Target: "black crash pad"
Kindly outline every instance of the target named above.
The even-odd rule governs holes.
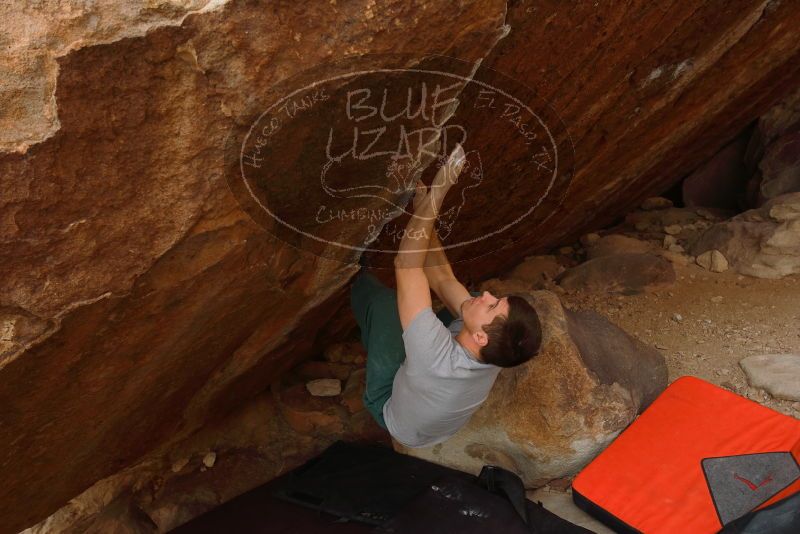
[[[337,442],[320,455],[291,472],[196,518],[173,532],[180,534],[198,534],[223,532],[252,533],[342,533],[421,534],[427,532],[457,532],[465,534],[486,532],[556,534],[585,534],[591,532],[566,521],[545,510],[541,505],[520,498],[516,508],[496,486],[493,493],[484,487],[478,477],[398,453],[387,447]],[[528,525],[523,518],[527,514]]]

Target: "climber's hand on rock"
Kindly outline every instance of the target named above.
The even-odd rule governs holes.
[[[450,189],[458,180],[459,175],[466,162],[465,152],[459,143],[450,155],[446,163],[440,167],[434,179],[429,192],[432,201],[437,215],[442,204],[445,196]]]

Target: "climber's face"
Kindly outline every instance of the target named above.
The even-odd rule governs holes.
[[[480,296],[471,298],[464,301],[461,306],[461,314],[464,321],[464,325],[473,335],[480,346],[484,346],[489,341],[483,327],[489,324],[499,315],[508,316],[509,309],[509,305],[507,297],[497,298],[488,291],[484,291]]]

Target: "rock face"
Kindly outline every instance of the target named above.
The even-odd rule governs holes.
[[[800,192],[800,131],[794,131],[781,136],[768,146],[760,165],[762,176],[760,191],[761,197],[765,199],[771,199],[784,194],[794,192]]]
[[[800,125],[800,88],[770,109],[759,121],[748,146],[746,157],[747,169],[755,175],[750,180],[749,195],[754,206],[758,206],[767,200],[786,193],[800,191],[800,134],[797,129]]]
[[[224,418],[210,423],[186,439],[170,444],[169,448],[150,455],[142,462],[95,484],[44,521],[27,530],[24,534],[137,532],[166,532],[240,494],[263,484],[309,460],[337,440],[360,441],[390,445],[388,433],[377,425],[359,400],[364,389],[364,369],[350,369],[345,390],[339,398],[314,398],[304,388],[301,365],[287,372],[279,383],[239,406]],[[328,368],[327,377],[341,373],[340,367]]]
[[[364,53],[437,54],[483,64],[529,85],[560,116],[570,135],[560,140],[579,147],[554,196],[529,220],[496,238],[504,252],[453,267],[468,282],[499,273],[530,254],[609,221],[691,171],[794,87],[800,78],[799,5],[793,2],[679,2],[666,14],[648,1],[626,6],[507,3],[399,1],[316,3],[164,0],[138,7],[127,3],[5,2],[1,13],[10,33],[2,62],[0,164],[0,389],[3,486],[0,490],[0,531],[17,531],[45,517],[84,489],[220,416],[258,392],[318,345],[315,338],[338,321],[354,266],[317,258],[274,238],[248,216],[224,181],[227,133],[242,125],[267,89],[319,63]],[[506,178],[541,162],[507,157],[508,138],[483,128],[483,119],[462,106],[456,116],[482,151],[484,167]],[[467,232],[498,223],[505,211],[526,206],[530,199],[502,180],[464,208],[460,223]],[[292,172],[282,182],[303,194]],[[286,153],[285,168],[302,166]],[[452,257],[478,255],[468,248]]]
[[[156,526],[146,513],[139,508],[126,496],[121,496],[106,507],[97,516],[82,524],[75,525],[74,532],[83,532],[87,534],[103,534],[107,533],[122,534],[155,534],[159,532]]]
[[[762,278],[780,278],[787,275],[800,272],[800,193],[791,193],[768,201],[760,208],[745,212],[729,220],[716,224],[701,235],[691,247],[699,262],[701,255],[709,251],[716,250],[722,254],[731,268],[742,274]]]
[[[389,1],[377,6],[317,4],[300,11],[290,4],[234,2],[184,19],[186,9],[176,10],[170,21],[180,26],[157,28],[140,18],[133,22],[108,10],[104,26],[142,26],[143,37],[114,41],[128,33],[104,32],[110,43],[79,48],[80,39],[91,45],[92,14],[77,7],[68,15],[84,22],[69,37],[76,49],[59,59],[56,93],[43,95],[50,108],[41,109],[28,101],[19,111],[58,112],[28,134],[3,141],[5,146],[22,146],[46,138],[25,152],[0,155],[0,300],[2,341],[0,367],[0,436],[5,483],[0,491],[0,532],[15,532],[47,516],[89,486],[131,464],[156,447],[183,437],[267,387],[276,377],[312,351],[317,337],[347,299],[346,284],[358,266],[318,258],[275,239],[243,211],[226,183],[224,155],[227,134],[269,86],[310,66],[350,53],[452,54],[470,62],[480,60],[503,34],[504,2],[471,3],[455,9],[448,3],[430,4],[423,18],[416,7]],[[34,119],[15,118],[25,131]],[[47,7],[42,3],[39,21],[46,25]],[[60,32],[58,21],[42,31]],[[35,11],[25,2],[8,5]],[[3,92],[3,109],[13,104]],[[28,21],[18,13],[22,31]],[[19,76],[34,81],[29,72]]]
[[[555,295],[545,291],[533,292],[531,300],[543,321],[543,343],[541,353],[526,365],[501,371],[489,397],[467,425],[445,443],[422,449],[401,449],[412,455],[471,472],[477,473],[484,464],[493,463],[517,472],[528,487],[540,486],[549,480],[574,474],[594,457],[648,405],[667,385],[667,369],[663,357],[655,350],[632,338],[594,312],[570,312],[564,309]]]
[[[31,146],[55,134],[61,126],[54,96],[59,70],[56,60],[80,48],[140,36],[159,27],[180,25],[189,14],[210,12],[221,7],[227,0],[156,0],[144,3],[114,1],[105,3],[81,2],[43,2],[38,5],[26,2],[15,5],[8,1],[0,5],[0,16],[4,20],[5,48],[0,64],[4,74],[0,84],[4,112],[0,117],[0,151],[25,151]]]
[[[629,9],[599,12],[589,3],[562,13],[560,3],[534,7],[522,2],[511,6],[506,20],[513,31],[498,45],[485,63],[502,72],[531,81],[562,118],[576,147],[575,174],[559,208],[547,206],[532,224],[543,231],[532,231],[529,226],[503,235],[508,253],[520,247],[533,252],[554,243],[570,242],[589,228],[603,228],[653,194],[658,194],[702,164],[750,124],[745,118],[751,109],[757,117],[798,86],[798,44],[784,24],[800,17],[800,9],[785,2],[754,5],[743,1],[727,4],[689,1],[674,5],[666,17],[654,17],[654,4],[638,3]],[[728,74],[743,71],[734,65],[751,63],[753,56],[768,62],[778,48],[792,51],[774,63],[782,81],[769,82],[766,78],[746,86],[747,76],[735,79]],[[484,263],[492,273],[506,262],[507,254],[496,254],[463,267],[464,274],[482,272]],[[484,167],[494,167],[507,140],[495,135],[491,145],[497,158],[484,158]],[[614,65],[597,77],[589,65]],[[512,164],[501,168],[506,177],[517,174]],[[472,216],[487,224],[486,209]],[[754,45],[762,51],[751,57],[744,52]],[[567,58],[562,54],[566,42],[574,50]],[[652,39],[642,49],[640,36],[646,34]],[[562,73],[571,72],[567,84]],[[601,195],[594,187],[603,183]],[[602,98],[594,93],[601,87]]]

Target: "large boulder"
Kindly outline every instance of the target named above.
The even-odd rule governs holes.
[[[508,278],[522,280],[528,283],[535,289],[542,289],[549,283],[556,279],[564,270],[564,268],[553,255],[545,255],[541,256],[532,256],[528,257],[514,268]]]
[[[512,470],[520,475],[527,487],[540,486],[549,480],[575,474],[609,444],[667,385],[667,366],[659,352],[638,341],[594,312],[572,312],[563,308],[557,296],[547,291],[537,291],[528,296],[541,318],[543,329],[543,344],[539,355],[526,364],[501,371],[487,400],[462,429],[447,441],[431,447],[412,449],[394,445],[408,454],[477,474],[483,465],[493,463]]]
[[[760,208],[747,211],[729,220],[716,224],[701,235],[691,247],[692,253],[698,257],[708,251],[717,250],[724,256],[730,267],[742,274],[762,278],[778,278],[800,272],[800,193],[790,193],[768,201]]]
[[[651,254],[629,253],[621,253],[602,256],[590,260],[566,271],[558,278],[558,284],[566,290],[608,293],[633,294],[656,289],[675,283],[676,277],[674,268],[671,262],[659,256]]]
[[[617,254],[641,254],[653,251],[654,247],[650,243],[631,237],[619,234],[611,234],[602,237],[593,244],[587,250],[587,257],[590,259]]]

